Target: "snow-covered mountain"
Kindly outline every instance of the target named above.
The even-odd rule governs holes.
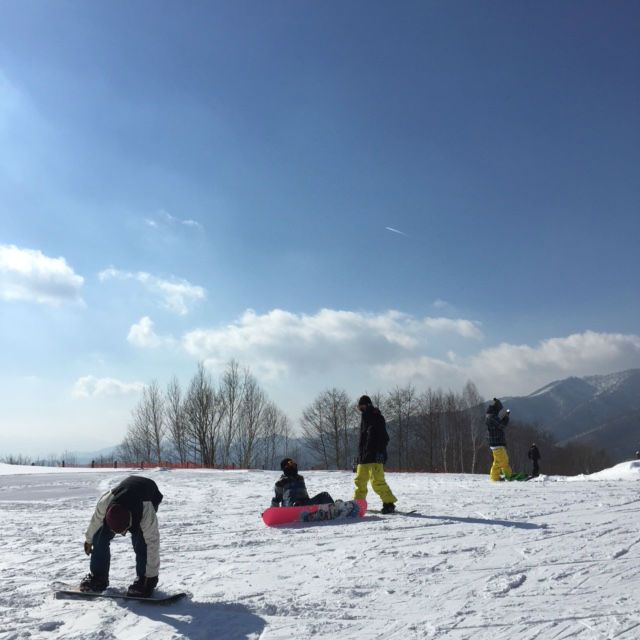
[[[554,434],[560,442],[582,440],[603,447],[617,460],[629,459],[640,446],[640,368],[604,375],[597,375],[580,378],[572,377],[550,383],[527,396],[505,398],[504,402],[512,411],[514,418],[536,424]]]

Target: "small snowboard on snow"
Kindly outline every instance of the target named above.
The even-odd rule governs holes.
[[[169,604],[179,600],[187,595],[183,592],[169,595],[158,595],[154,597],[148,597],[130,596],[125,593],[111,591],[101,592],[90,592],[82,591],[78,588],[70,585],[65,585],[57,584],[53,595],[57,599],[72,599],[76,598],[83,599],[97,599],[101,598],[110,599],[117,599],[142,602],[150,604]]]
[[[532,477],[525,473],[521,472],[517,473],[514,473],[508,478],[505,477],[505,480],[510,481],[527,481],[531,479]]]
[[[262,518],[267,526],[271,526],[301,522],[308,522],[325,521],[343,518],[363,517],[367,509],[367,504],[365,500],[359,500],[344,501],[338,500],[334,503],[318,505],[309,505],[293,507],[271,507],[262,512]]]

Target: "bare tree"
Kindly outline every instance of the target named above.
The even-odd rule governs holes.
[[[256,379],[249,371],[245,370],[242,382],[242,394],[237,432],[238,448],[240,455],[240,466],[244,468],[250,468],[255,461],[256,443],[263,427],[263,415],[267,404],[267,400]]]
[[[416,395],[415,388],[411,385],[402,388],[398,387],[387,394],[384,406],[387,423],[393,439],[393,448],[396,453],[396,464],[398,469],[408,469],[409,447],[411,436],[410,431],[416,407]]]
[[[142,396],[132,411],[132,421],[129,426],[125,440],[122,445],[123,451],[129,460],[139,462],[152,460],[153,444],[153,438],[147,402],[146,386]]]
[[[226,412],[226,408],[223,397],[214,390],[209,375],[206,371],[203,363],[199,363],[197,371],[190,383],[185,402],[188,428],[198,454],[203,465],[213,467],[216,462],[216,457],[219,438],[220,426]]]
[[[272,402],[267,402],[264,408],[262,416],[263,424],[261,454],[264,468],[272,469],[276,467],[277,453],[282,449],[286,453],[288,450],[288,444],[290,436],[291,428],[288,417]]]
[[[231,360],[227,365],[222,377],[220,387],[220,393],[225,405],[226,410],[221,428],[221,459],[223,465],[228,465],[230,462],[231,451],[238,432],[241,408],[243,401],[243,382],[245,378],[240,372],[240,367],[237,361]]]
[[[156,460],[157,464],[161,464],[162,456],[162,449],[165,431],[164,401],[157,381],[153,380],[143,391],[143,402],[148,416],[149,430],[151,437],[151,448]]]
[[[303,413],[302,424],[302,429],[306,442],[326,469],[332,466],[339,469],[348,467],[354,454],[353,435],[355,423],[355,406],[345,391],[334,388],[321,393]]]
[[[330,455],[326,430],[326,420],[324,416],[325,409],[321,394],[313,401],[311,405],[304,410],[302,420],[302,432],[306,444],[312,452],[315,458],[318,459],[324,468],[329,468],[329,463]]]
[[[471,451],[471,462],[470,473],[476,473],[476,469],[478,453],[484,441],[484,432],[483,411],[481,406],[483,402],[483,398],[479,393],[475,384],[469,380],[465,385],[462,394],[462,409],[465,415],[468,427],[469,439]]]
[[[167,428],[171,443],[180,463],[183,464],[188,461],[189,453],[189,441],[187,416],[181,388],[178,379],[174,376],[170,381],[167,387],[166,396],[166,406],[165,411]]]

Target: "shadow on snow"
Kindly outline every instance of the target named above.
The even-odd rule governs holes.
[[[135,609],[136,614],[161,623],[173,626],[177,633],[190,640],[209,640],[214,637],[218,640],[244,640],[261,636],[266,624],[265,620],[253,613],[244,605],[236,603],[222,602],[199,602],[185,599],[168,606],[151,606],[143,604],[120,601],[119,605],[128,609]]]
[[[426,515],[418,513],[412,513],[410,514],[397,514],[396,518],[411,518],[433,520],[440,521],[444,523],[449,522],[454,522],[470,524],[496,525],[501,526],[524,529],[547,529],[547,524],[537,524],[529,522],[524,522],[485,518],[463,517],[452,516]],[[372,517],[367,517],[366,520],[387,520],[387,519],[374,516]]]

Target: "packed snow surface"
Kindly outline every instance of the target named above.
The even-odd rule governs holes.
[[[1,468],[0,477],[0,639],[164,640],[329,638],[402,640],[423,638],[548,640],[617,638],[631,640],[640,639],[640,495],[640,466],[629,462],[598,474],[576,478],[542,477],[529,482],[491,483],[486,476],[439,474],[386,474],[402,510],[417,509],[414,515],[382,515],[374,513],[352,520],[266,528],[259,515],[268,506],[276,473],[267,471],[167,471],[159,469],[140,472],[156,481],[165,497],[159,511],[162,562],[159,592],[187,591],[189,597],[166,607],[112,600],[55,600],[52,593],[54,582],[76,584],[89,568],[82,537],[99,494],[135,471],[33,470]],[[129,537],[117,537],[112,544],[111,589],[126,587],[134,577],[134,557]],[[350,472],[305,472],[309,492],[329,491],[335,498],[349,498],[352,492]],[[379,498],[369,493],[370,507],[380,508]]]

